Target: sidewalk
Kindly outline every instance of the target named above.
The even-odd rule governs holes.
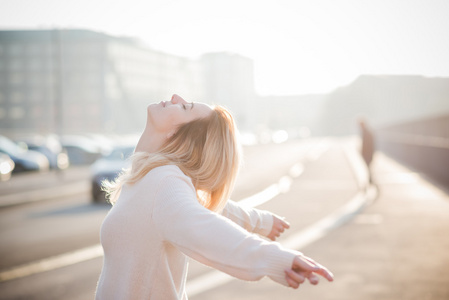
[[[329,261],[328,267],[335,272],[335,282],[329,284],[325,283],[319,288],[305,286],[299,293],[305,299],[361,299],[368,300],[372,299],[443,300],[449,299],[449,195],[434,186],[421,177],[382,154],[378,154],[373,165],[374,176],[380,187],[380,197],[349,223],[337,230],[326,238],[312,245],[305,250]]]

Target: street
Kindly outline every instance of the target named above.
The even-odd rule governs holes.
[[[187,287],[190,299],[444,299],[449,299],[449,273],[446,267],[449,263],[449,203],[448,194],[429,183],[418,174],[414,173],[380,153],[375,160],[373,172],[381,192],[373,203],[366,201],[354,209],[339,213],[334,222],[323,229],[321,236],[304,241],[303,229],[312,228],[361,195],[358,175],[348,155],[353,155],[356,145],[353,139],[344,138],[336,139],[323,138],[274,144],[245,147],[245,162],[232,199],[238,201],[246,201],[256,194],[264,198],[256,204],[258,209],[266,209],[286,218],[292,227],[279,239],[280,244],[303,245],[298,249],[329,268],[335,274],[335,282],[329,284],[323,279],[317,287],[306,283],[297,290],[285,288],[267,279],[254,283],[234,279],[216,280],[216,271],[192,261],[190,265]],[[0,299],[93,299],[96,284],[102,265],[102,256],[96,252],[100,225],[109,208],[109,204],[93,204],[87,190],[73,195],[0,208],[0,215]],[[92,256],[74,259],[72,253],[80,254],[83,249]],[[276,190],[269,196],[262,196],[261,191],[267,191],[269,186]],[[26,273],[7,272],[19,268]],[[8,274],[14,277],[5,279]]]

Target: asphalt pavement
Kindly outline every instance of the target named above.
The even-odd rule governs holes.
[[[293,229],[279,241],[294,247],[327,266],[335,274],[335,282],[329,283],[323,279],[317,287],[305,283],[297,290],[285,288],[267,279],[252,284],[234,279],[201,289],[191,296],[191,300],[210,299],[216,300],[225,299],[309,299],[340,300],[400,299],[449,300],[449,195],[446,188],[434,185],[424,176],[399,164],[382,153],[376,153],[373,163],[372,171],[379,190],[371,188],[366,191],[362,188],[366,180],[366,171],[355,153],[357,146],[353,139],[337,139],[324,142],[327,146],[310,148],[296,169],[305,168],[295,176],[290,168],[288,189],[259,207],[288,217]],[[25,176],[1,190],[0,203],[15,194],[43,194],[31,187],[39,182],[26,184],[27,180]],[[59,188],[81,184],[88,189],[88,172],[81,169],[62,179],[55,174],[53,181],[57,180]],[[195,280],[203,276],[209,285],[213,277],[208,275],[210,270],[197,269],[192,262],[192,272],[186,287],[192,287]],[[309,232],[309,240],[301,239]],[[15,285],[15,280],[3,284]],[[29,188],[17,189],[20,184]],[[51,272],[63,272],[62,268]],[[265,167],[259,166],[262,173]],[[49,185],[48,189],[57,188]],[[14,193],[13,184],[17,187]],[[94,280],[90,285],[95,286]]]
[[[72,196],[90,191],[90,171],[89,166],[72,166],[64,170],[53,170],[41,173],[33,172],[27,172],[14,174],[10,180],[4,182],[0,182],[0,208],[29,203],[38,201],[54,199],[66,196]]]

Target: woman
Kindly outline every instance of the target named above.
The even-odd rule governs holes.
[[[265,276],[286,286],[296,288],[307,279],[313,284],[318,284],[317,273],[332,282],[332,275],[328,270],[296,251],[285,249],[277,243],[270,242],[248,232],[258,233],[273,240],[282,233],[288,224],[271,213],[254,209],[242,209],[237,203],[227,200],[233,188],[239,165],[240,151],[236,138],[236,129],[231,115],[222,107],[213,107],[200,103],[189,103],[175,94],[170,101],[150,105],[147,110],[147,123],[133,154],[131,169],[120,176],[117,181],[106,186],[113,206],[104,221],[101,230],[101,241],[104,251],[104,260],[96,294],[96,299],[187,299],[185,288],[187,269],[187,256],[243,280],[258,280]]]

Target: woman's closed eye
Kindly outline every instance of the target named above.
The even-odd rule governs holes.
[[[187,109],[185,104],[182,104],[183,109],[186,110]]]

